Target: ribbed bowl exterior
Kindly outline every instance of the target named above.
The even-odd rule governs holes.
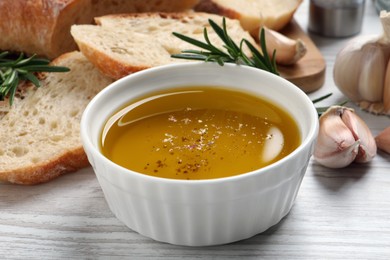
[[[112,168],[101,165],[96,165],[96,173],[108,204],[115,216],[130,228],[146,236],[156,240],[181,245],[200,246],[222,244],[244,239],[264,231],[279,222],[289,211],[293,204],[306,169],[311,152],[307,149],[306,155],[280,166],[265,174],[230,182],[207,182],[196,185],[184,185],[180,183],[161,182],[152,180],[135,178]]]
[[[107,109],[107,101],[121,93],[120,87],[107,91],[111,94],[100,94],[95,104],[90,104],[83,116],[82,123],[82,137],[85,149],[101,186],[108,204],[115,216],[131,229],[143,235],[159,241],[180,245],[195,246],[202,246],[223,244],[245,239],[264,231],[279,222],[290,210],[296,197],[311,155],[318,128],[315,110],[303,96],[295,100],[291,93],[286,90],[285,101],[293,102],[286,107],[297,119],[302,135],[302,144],[297,150],[281,160],[260,170],[232,177],[210,180],[189,181],[164,179],[148,176],[130,171],[113,163],[101,155],[98,148],[99,131],[108,115],[103,113],[111,114],[115,109]],[[226,71],[213,65],[208,65],[204,68],[199,65],[184,65],[196,74],[197,70],[214,72],[218,79],[218,71],[234,74],[236,70]],[[272,75],[270,84],[274,84],[273,80],[279,83],[287,85],[291,84]],[[173,71],[178,71],[182,67],[171,67]],[[293,89],[292,94],[296,92],[301,90]],[[256,82],[259,78],[255,78],[251,80]],[[126,80],[118,85],[124,85]],[[261,80],[265,76],[259,75]]]

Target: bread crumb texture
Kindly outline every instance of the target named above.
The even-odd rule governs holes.
[[[209,18],[222,26],[222,16],[211,14],[195,12],[182,12],[180,13],[145,13],[131,14],[109,15],[95,18],[97,25],[74,25],[71,29],[71,33],[78,45],[81,51],[102,73],[114,79],[118,79],[134,72],[153,67],[168,64],[186,62],[189,60],[175,59],[170,56],[173,54],[178,54],[183,50],[194,49],[198,48],[175,37],[171,32],[177,32],[205,42],[203,31],[206,28],[211,42],[221,48],[224,44],[213,30],[209,24]],[[244,38],[256,45],[254,39],[241,26],[238,20],[227,19],[227,29],[231,37],[235,40],[237,44]],[[247,54],[250,55],[248,48],[244,47]]]
[[[71,52],[61,56],[54,61],[56,65],[69,67],[72,71],[65,73],[48,73],[42,81],[39,90],[31,85],[26,88],[23,94],[16,99],[12,108],[1,119],[3,128],[0,137],[0,180],[22,184],[34,184],[48,181],[64,173],[73,171],[89,165],[83,149],[80,137],[80,119],[85,107],[95,95],[112,81],[99,73],[89,61],[79,52]]]
[[[70,27],[74,24],[92,24],[94,17],[110,14],[119,13],[152,12],[158,11],[173,12],[189,10],[198,3],[198,0],[149,0],[145,1],[141,0],[0,0],[0,34],[7,37],[0,37],[0,50],[22,51],[26,53],[39,55],[52,59],[57,57],[61,54],[78,49],[70,33]]]

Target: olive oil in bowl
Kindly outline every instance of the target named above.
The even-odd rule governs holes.
[[[278,106],[257,96],[248,93],[229,90],[221,87],[196,86],[167,90],[149,95],[128,104],[112,115],[107,122],[102,132],[101,145],[101,151],[108,158],[117,164],[134,171],[148,175],[166,178],[192,180],[221,178],[246,173],[261,168],[279,160],[289,154],[301,144],[301,138],[297,124],[289,114]]]

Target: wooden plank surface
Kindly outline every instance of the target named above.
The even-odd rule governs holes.
[[[291,39],[301,39],[305,44],[307,48],[307,52],[304,57],[295,64],[288,66],[278,66],[278,69],[282,77],[283,77],[290,81],[299,87],[308,94],[322,87],[324,83],[325,79],[326,64],[324,59],[320,51],[309,36],[303,30],[299,24],[294,20],[293,20],[280,32]]]
[[[25,187],[5,184],[1,186],[0,201],[0,255],[5,258],[10,257],[20,259],[32,258],[37,259],[93,259],[102,258],[119,259],[125,257],[133,259],[142,258],[157,258],[161,259],[186,258],[208,259],[211,257],[221,259],[235,259],[245,257],[261,257],[265,259],[340,259],[390,259],[390,175],[389,157],[380,155],[371,165],[364,166],[354,165],[345,172],[330,171],[311,163],[292,211],[284,220],[264,233],[233,244],[209,247],[182,247],[157,242],[136,233],[125,226],[112,215],[108,208],[96,179],[91,169],[87,169],[74,174],[67,175],[44,185]]]

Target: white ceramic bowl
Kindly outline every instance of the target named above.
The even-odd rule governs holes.
[[[153,239],[174,244],[196,246],[223,244],[245,239],[264,231],[279,222],[291,209],[307,167],[318,131],[318,120],[316,111],[310,99],[297,87],[278,76],[253,68],[228,64],[222,67],[213,63],[190,63],[158,67],[133,74],[115,82],[101,92],[90,102],[83,115],[81,123],[81,134],[85,150],[103,191],[108,204],[115,216],[133,230]],[[187,85],[224,86],[228,88],[241,90],[261,96],[273,101],[288,111],[297,122],[300,130],[302,142],[300,146],[286,157],[262,169],[232,177],[206,180],[178,180],[159,178],[138,173],[119,166],[102,155],[99,148],[99,139],[102,127],[109,116],[113,114],[117,109],[135,98],[160,89],[186,86]]]

